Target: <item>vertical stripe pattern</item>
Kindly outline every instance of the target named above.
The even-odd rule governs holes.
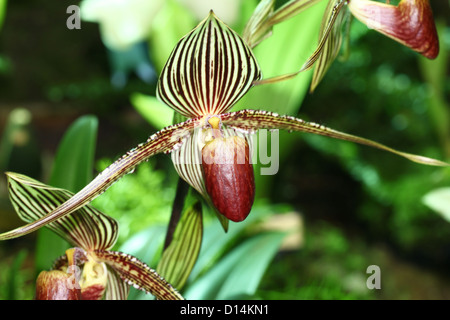
[[[157,97],[162,101],[184,116],[190,118],[203,115],[219,114],[228,111],[252,86],[253,82],[261,78],[261,71],[251,50],[240,36],[222,22],[211,12],[208,17],[204,20],[192,31],[180,40],[172,52],[161,73],[157,86]]]
[[[344,0],[330,0],[326,9],[322,22],[322,26],[320,32],[320,41],[318,47],[308,61],[307,64],[316,62],[316,64],[311,82],[310,91],[313,92],[339,53],[342,41],[342,25],[347,20],[346,15],[349,11],[343,9],[346,3]]]
[[[104,214],[91,206],[87,205],[71,214],[48,224],[47,227],[69,242],[74,246],[82,248],[86,250],[103,249],[107,249],[112,247],[117,239],[118,231],[118,223],[112,218]],[[32,222],[44,216],[66,201],[74,195],[70,192],[64,189],[54,188],[46,185],[22,175],[14,174],[8,174],[8,186],[11,201],[19,217],[26,222]]]
[[[121,252],[109,251],[95,251],[94,254],[98,260],[105,263],[115,270],[126,283],[153,295],[158,299],[163,300],[182,300],[184,299],[176,289],[164,279],[154,270],[150,268],[147,264],[132,256]]]
[[[129,294],[130,286],[126,282],[122,280],[120,276],[114,269],[107,265],[107,278],[108,280],[105,292],[104,300],[127,300],[128,294]]]

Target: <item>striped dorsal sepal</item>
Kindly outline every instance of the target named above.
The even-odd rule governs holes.
[[[251,50],[241,37],[216,17],[212,11],[209,16],[205,19],[193,30],[180,40],[172,52],[161,73],[157,87],[157,97],[176,111],[189,118],[205,115],[219,114],[227,111],[252,87],[253,83],[261,78],[261,72],[257,62]]]

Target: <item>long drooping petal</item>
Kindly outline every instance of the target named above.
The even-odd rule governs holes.
[[[155,296],[156,298],[164,300],[182,300],[183,298],[175,288],[174,288],[155,271],[146,265],[146,264],[134,257],[124,253],[112,251],[95,251],[94,253],[96,258],[99,262],[103,262],[118,272],[122,279],[131,285]]]
[[[277,114],[260,110],[242,110],[236,112],[228,113],[220,115],[223,124],[242,130],[269,129],[282,129],[292,131],[296,131],[316,134],[333,138],[352,142],[365,145],[387,151],[403,157],[415,162],[422,164],[438,166],[449,166],[450,164],[434,159],[418,155],[402,152],[389,147],[374,141],[338,131],[319,124],[304,121],[304,120],[290,116],[280,116]]]
[[[349,8],[354,16],[369,27],[393,39],[430,59],[435,59],[439,52],[439,42],[431,8],[428,0],[403,0],[396,6],[375,1],[361,0],[349,0]]]
[[[249,47],[241,37],[222,22],[212,13],[192,31],[180,40],[172,52],[161,73],[157,87],[157,97],[176,111],[189,118],[205,115],[218,114],[228,111],[252,86],[254,81],[259,80],[261,76],[260,68]]]
[[[287,2],[275,10],[274,11],[275,0],[262,0],[255,9],[252,15],[248,21],[243,32],[243,38],[248,44],[252,48],[256,47],[259,43],[271,35],[273,26],[287,20],[300,13],[322,0],[292,0]]]
[[[323,77],[325,73],[338,54],[341,43],[341,28],[345,20],[345,16],[346,10],[343,10],[346,2],[343,0],[334,0],[329,2],[324,14],[317,47],[300,69],[295,72],[255,81],[254,85],[259,85],[288,80],[296,76],[300,73],[308,70],[314,66],[317,62],[314,72],[310,90],[313,91]],[[314,3],[307,3],[308,6]]]
[[[139,145],[120,158],[103,171],[92,181],[85,187],[68,200],[46,215],[31,223],[13,230],[0,234],[0,240],[5,240],[15,238],[32,232],[66,215],[71,213],[85,205],[104,192],[110,186],[124,175],[133,170],[138,164],[152,156],[159,153],[167,153],[171,151],[200,123],[200,118],[195,118],[163,129],[151,136],[146,142]]]
[[[124,281],[122,279],[116,270],[107,265],[108,272],[107,277],[108,277],[107,282],[108,280],[104,298],[106,300],[126,300],[129,294],[130,286]]]
[[[257,6],[254,11],[252,15],[247,22],[242,35],[243,38],[251,49],[255,47],[263,40],[271,35],[272,31],[272,25],[267,22],[268,18],[273,14],[274,8],[275,0],[262,0]]]
[[[342,27],[346,19],[347,10],[343,10],[345,1],[340,0],[334,2],[330,1],[326,9],[322,22],[320,33],[320,41],[318,47],[311,57],[302,68],[308,68],[315,63],[314,71],[310,87],[310,92],[314,91],[317,86],[324,76],[327,71],[338,55],[342,44]]]
[[[69,242],[73,247],[80,247],[87,251],[97,249],[103,250],[111,248],[117,240],[118,232],[118,223],[112,218],[104,214],[90,205],[86,205],[73,213],[48,224],[47,227]],[[73,196],[73,193],[66,190],[49,186],[39,182],[26,176],[14,173],[7,173],[8,179],[8,188],[11,201],[19,217],[26,222],[33,222],[43,217]]]

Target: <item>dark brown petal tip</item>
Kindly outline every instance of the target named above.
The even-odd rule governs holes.
[[[348,4],[351,11],[354,16],[370,28],[374,29],[406,46],[430,59],[436,58],[439,52],[439,42],[432,11],[428,0],[403,0],[396,6],[374,1],[360,0],[350,0]]]

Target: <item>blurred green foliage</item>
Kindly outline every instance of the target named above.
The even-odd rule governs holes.
[[[121,179],[119,183],[112,185],[102,196],[95,199],[92,204],[101,211],[106,213],[117,220],[120,226],[120,233],[117,245],[120,246],[124,241],[145,228],[152,225],[166,225],[169,220],[173,200],[175,193],[175,176],[167,174],[161,170],[155,169],[155,165],[151,161],[142,164],[132,173]],[[103,159],[98,162],[97,168],[99,172],[107,167],[113,160]]]

